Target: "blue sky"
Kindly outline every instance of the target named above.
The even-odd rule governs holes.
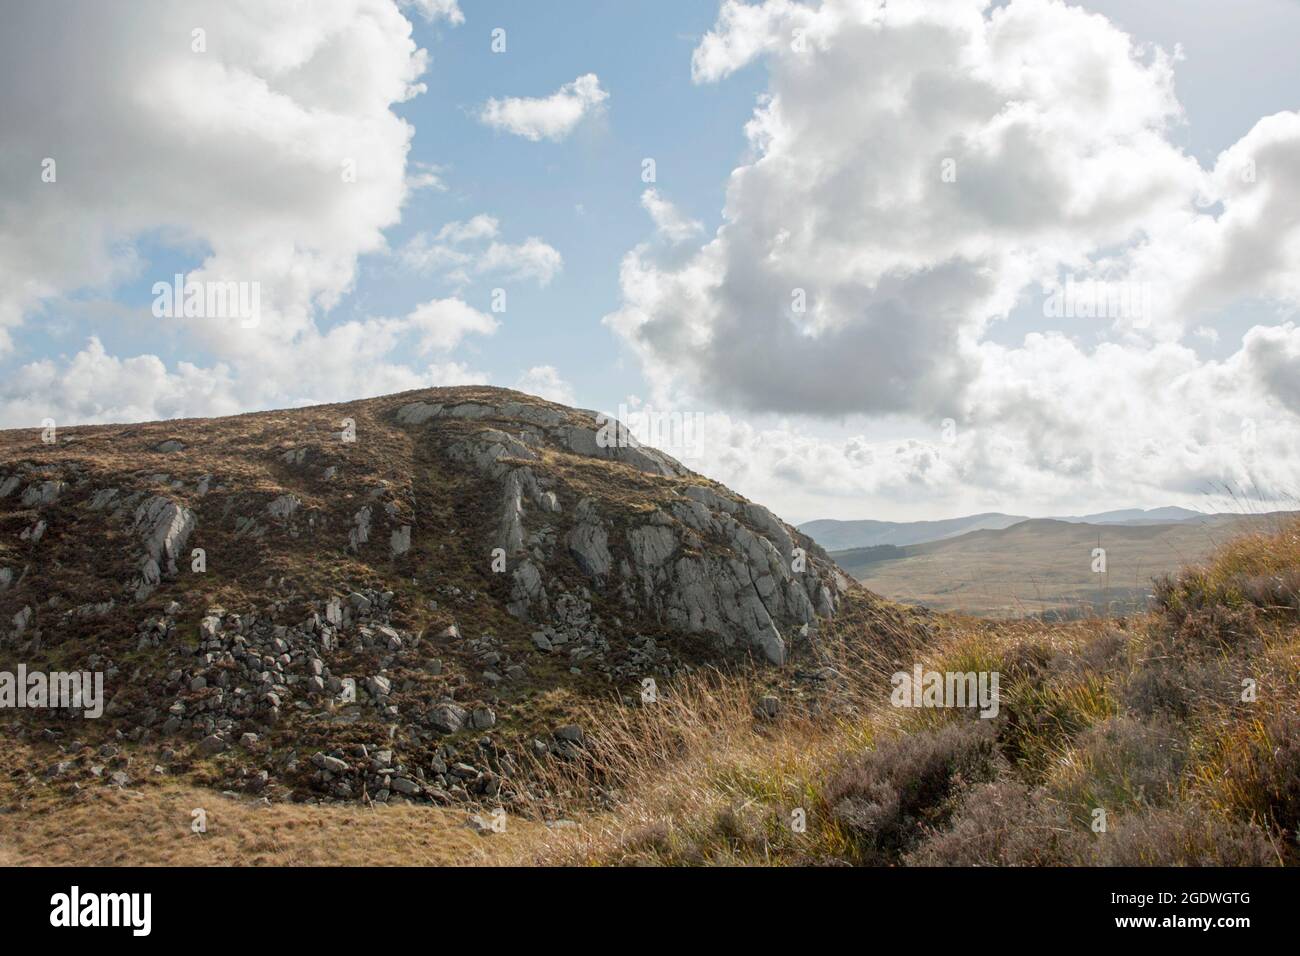
[[[437,167],[445,190],[421,190],[402,209],[401,222],[385,232],[394,249],[418,233],[483,214],[497,217],[507,242],[538,236],[562,254],[565,266],[548,285],[478,276],[466,285],[411,273],[384,254],[360,256],[355,288],[319,320],[323,328],[366,316],[402,314],[431,297],[457,293],[475,308],[489,311],[493,288],[505,287],[508,305],[499,334],[465,345],[460,356],[496,384],[512,384],[528,368],[546,364],[560,369],[586,406],[614,409],[629,393],[644,392],[636,366],[600,318],[617,307],[619,261],[650,232],[650,221],[641,205],[643,159],[655,159],[657,183],[680,208],[712,230],[719,224],[726,179],[747,148],[743,128],[763,87],[762,70],[756,67],[725,83],[703,87],[691,83],[690,54],[717,14],[709,5],[688,0],[616,3],[572,0],[559,18],[549,4],[494,2],[464,3],[465,23],[454,27],[411,15],[416,41],[431,53],[425,92],[393,110],[415,129],[408,160]],[[138,237],[134,253],[149,264],[136,278],[113,289],[112,301],[134,309],[133,321],[90,320],[111,353],[151,352],[168,361],[212,362],[214,354],[179,335],[162,337],[148,312],[154,281],[198,267],[210,250],[201,242],[180,248],[157,233]],[[548,95],[586,71],[597,73],[611,103],[560,142],[534,142],[485,126],[475,116],[489,97]],[[84,343],[85,322],[59,321],[54,314],[24,333],[22,355],[73,353]],[[491,52],[491,30],[506,30],[506,52]],[[101,288],[83,294],[104,308]]]
[[[83,3],[62,11],[18,5],[7,14],[0,172],[0,426],[222,414],[469,381],[529,388],[584,407],[612,410],[631,399],[697,421],[699,433],[665,449],[794,520],[824,517],[932,518],[987,509],[1046,514],[1172,504],[1206,508],[1216,486],[1277,502],[1300,488],[1300,454],[1292,448],[1299,392],[1300,107],[1300,5],[1289,0],[1132,0],[881,3],[871,0],[570,1],[330,0],[311,12],[197,2]],[[152,287],[175,274],[260,281],[265,319],[256,329],[155,318]],[[1157,303],[1153,316],[1047,316],[1048,287],[1070,277],[1145,290]],[[599,95],[542,137],[484,117],[488,101],[512,101],[535,122],[550,122],[577,85]],[[340,185],[339,158],[359,159],[360,182]],[[58,158],[57,183],[36,175],[47,158]],[[641,174],[647,156],[657,165],[652,197]],[[507,290],[507,311],[492,311],[495,288]],[[493,29],[505,30],[506,52],[492,52]],[[951,184],[937,171],[956,156]]]
[[[630,391],[640,391],[634,362],[624,361],[619,341],[598,320],[617,306],[619,260],[649,233],[650,223],[640,204],[642,159],[654,157],[659,188],[712,231],[718,224],[726,179],[745,150],[743,127],[764,84],[758,68],[730,83],[702,88],[691,83],[690,58],[695,44],[711,25],[716,12],[707,4],[680,0],[612,4],[588,1],[566,4],[563,18],[548,3],[465,3],[465,24],[455,28],[417,23],[417,38],[434,56],[427,78],[429,95],[418,97],[397,111],[417,128],[411,158],[445,168],[446,193],[424,193],[389,236],[395,245],[413,233],[484,212],[498,217],[507,238],[541,237],[564,256],[564,269],[545,290],[530,282],[510,285],[507,333],[482,341],[474,364],[506,383],[538,364],[558,366],[585,402],[612,408]],[[482,125],[473,115],[489,96],[545,96],[588,71],[596,73],[611,97],[606,108],[561,142],[532,142]],[[362,285],[353,304],[365,312],[401,310],[430,292],[416,279]],[[466,300],[486,310],[494,281],[479,281],[467,288]],[[496,28],[506,29],[507,52],[491,53],[490,34]],[[367,272],[378,279],[385,265],[375,262]]]

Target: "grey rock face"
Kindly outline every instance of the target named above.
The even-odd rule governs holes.
[[[423,402],[414,402],[400,408],[396,415],[398,421],[404,424],[421,425],[438,416],[442,410],[442,406],[438,404],[431,404]]]
[[[281,495],[270,502],[267,506],[266,511],[271,517],[282,520],[287,519],[295,513],[301,505],[301,501],[293,495]]]
[[[677,538],[671,528],[660,525],[646,525],[631,531],[628,535],[628,543],[634,563],[638,568],[648,570],[657,568],[672,555],[678,546]]]
[[[718,634],[726,644],[736,640],[761,652],[769,662],[782,664],[787,652],[781,628],[797,629],[815,623],[817,615],[831,616],[846,584],[823,554],[803,555],[803,570],[795,571],[795,542],[789,530],[763,507],[736,502],[707,487],[693,486],[684,490],[686,500],[673,506],[671,516],[656,511],[651,522],[630,530],[626,536],[628,558],[623,569],[624,598],[628,603],[649,607],[672,625],[689,632]],[[713,540],[716,546],[683,549],[684,541]]]
[[[493,428],[485,428],[469,438],[456,442],[449,446],[448,453],[452,458],[472,465],[476,470],[495,478],[502,478],[511,468],[501,459],[521,459],[525,461],[536,461],[540,457],[528,445],[511,435]]]
[[[541,573],[531,561],[525,559],[513,572],[511,599],[507,607],[508,612],[521,619],[527,619],[535,604],[539,606],[540,611],[544,614],[549,604]]]
[[[494,406],[476,402],[467,402],[447,407],[446,413],[453,418],[461,419],[476,420],[492,417],[496,417],[501,414],[499,409]]]
[[[359,510],[354,516],[354,525],[349,534],[349,550],[356,552],[369,541],[371,524],[371,508],[367,506]]]
[[[92,510],[101,510],[114,502],[119,493],[117,488],[104,488],[96,491],[93,495],[88,505]]]
[[[190,510],[165,497],[155,496],[141,503],[136,509],[133,524],[133,531],[140,536],[144,551],[140,567],[140,577],[133,586],[137,600],[143,600],[150,595],[164,576],[171,577],[177,573],[177,557],[183,550],[196,524],[195,516]]]
[[[445,734],[452,734],[458,732],[464,725],[469,713],[463,708],[453,703],[445,703],[436,706],[430,714],[428,723],[435,729]]]
[[[612,568],[612,558],[608,546],[608,535],[595,511],[594,504],[589,498],[579,504],[576,516],[580,521],[569,532],[566,541],[570,551],[583,571],[591,577],[602,578],[608,575]]]
[[[777,665],[786,659],[786,635],[806,634],[820,616],[831,616],[848,583],[825,554],[809,542],[801,552],[795,533],[767,509],[744,501],[720,488],[701,483],[680,488],[679,497],[630,527],[618,510],[603,516],[594,499],[582,499],[566,523],[556,496],[528,463],[539,462],[543,448],[556,448],[574,455],[620,463],[649,475],[673,480],[692,477],[682,465],[658,450],[641,445],[623,424],[607,416],[511,401],[498,404],[474,401],[449,406],[418,402],[401,407],[395,416],[400,423],[419,425],[440,418],[459,431],[445,449],[447,456],[500,483],[501,503],[494,544],[512,558],[508,611],[521,620],[549,621],[566,595],[564,584],[552,585],[556,542],[560,544],[594,586],[613,590],[625,603],[686,632],[712,634],[725,646],[750,647]],[[559,652],[561,635],[548,631],[535,644],[539,650]]]
[[[706,486],[691,486],[682,491],[686,497],[703,505],[710,511],[720,511],[729,514],[735,514],[739,507],[737,503]]]
[[[520,491],[517,480],[517,472],[513,472],[507,482],[503,503],[503,511],[500,522],[500,528],[497,539],[497,544],[508,556],[523,550],[525,536],[524,515]]]
[[[505,477],[503,491],[503,503],[497,542],[497,546],[503,548],[507,554],[513,554],[523,549],[526,538],[525,521],[525,501],[544,512],[559,512],[559,505],[554,494],[542,490],[532,470],[524,466],[511,470]]]
[[[582,456],[618,461],[641,471],[666,477],[678,477],[686,475],[686,470],[671,457],[655,449],[640,444],[622,424],[603,415],[593,416],[592,426],[568,425],[556,430],[556,436],[569,451]]]
[[[42,507],[47,506],[55,502],[67,487],[63,481],[44,481],[38,483],[34,483],[25,490],[22,496],[21,503],[23,507]]]

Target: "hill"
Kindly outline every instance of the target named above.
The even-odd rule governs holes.
[[[855,588],[818,546],[767,511],[635,441],[616,423],[519,393],[486,387],[430,390],[340,404],[214,419],[0,432],[0,669],[100,672],[107,698],[101,719],[75,719],[67,711],[9,710],[4,731],[24,745],[29,772],[65,789],[106,782],[135,785],[152,776],[276,799],[451,802],[529,800],[528,761],[572,749],[582,732],[570,718],[586,700],[638,697],[648,682],[665,682],[698,666],[760,666],[799,656]]]
[[[889,545],[903,546],[947,539],[978,530],[999,530],[1031,519],[1027,517],[993,512],[948,519],[907,522],[820,519],[799,524],[799,529],[829,550],[838,551]],[[1080,516],[1062,516],[1043,519],[1073,523],[1127,525],[1159,524],[1204,520],[1214,516],[1178,507],[1164,507],[1151,509],[1124,509]]]
[[[1151,524],[1201,520],[1211,516],[1204,513],[1178,507],[1163,507],[1148,509],[1122,509],[1080,516],[1063,516],[1056,519],[1069,522],[1095,524]]]
[[[60,430],[50,445],[36,431],[0,433],[0,656],[0,700],[16,671],[90,670],[104,676],[105,712],[8,705],[0,716],[0,862],[58,864],[489,864],[1248,865],[1298,863],[1300,530],[1280,516],[1155,585],[1151,611],[1111,621],[987,621],[897,606],[848,581],[816,546],[758,506],[634,443],[603,444],[593,415],[497,389],[447,389],[232,418]],[[920,672],[992,685],[992,694],[958,701],[898,696],[899,679]],[[1062,533],[1030,521],[986,536]],[[1123,537],[1157,532],[1141,527],[1104,530]]]
[[[71,793],[15,770],[0,781],[0,861],[11,863],[324,864],[1059,866],[1260,866],[1300,864],[1300,625],[1300,524],[1285,521],[1277,530],[1231,540],[1207,560],[1159,583],[1151,611],[1115,621],[978,621],[943,614],[885,624],[873,608],[850,599],[822,626],[813,661],[788,664],[777,671],[812,678],[788,694],[774,694],[765,671],[693,671],[664,684],[655,703],[642,706],[592,701],[581,717],[590,733],[538,769],[555,801],[511,810],[499,827],[464,828],[466,813],[396,797],[390,805],[275,803],[152,778],[127,787],[85,786]],[[971,703],[898,701],[898,679],[915,671],[1000,681],[991,706],[977,713]],[[36,742],[6,740],[8,765],[19,769]],[[208,830],[197,836],[190,828],[195,807],[206,808]]]
[[[1281,516],[1199,515],[1195,519],[1164,523],[1095,524],[1045,519],[1025,520],[1004,529],[972,531],[956,537],[898,548],[872,548],[838,551],[831,554],[843,568],[873,591],[892,599],[937,609],[998,616],[1034,614],[1123,613],[1144,609],[1152,592],[1153,579],[1204,559],[1228,538],[1245,532],[1276,527]],[[1105,549],[1105,572],[1094,571],[1094,548]]]
[[[927,866],[1259,866],[1300,864],[1300,717],[1300,625],[1300,521],[1280,517],[1269,532],[1249,532],[1226,542],[1202,564],[1187,566],[1157,584],[1152,610],[1120,620],[982,622],[936,614],[926,632],[909,631],[866,645],[856,643],[857,624],[846,615],[832,625],[842,643],[824,647],[839,673],[837,718],[795,709],[756,732],[744,686],[692,682],[679,706],[602,736],[602,753],[618,751],[617,782],[628,795],[615,812],[580,817],[573,829],[523,834],[501,857],[515,862]],[[915,670],[944,677],[1000,677],[996,714],[942,699],[921,707],[897,694],[899,680]],[[669,754],[654,745],[667,737],[679,741]]]
[[[834,551],[890,545],[903,546],[957,536],[973,530],[1003,528],[1028,519],[1023,516],[1016,516],[997,513],[985,513],[958,518],[910,522],[820,519],[803,523],[798,528],[829,551]]]

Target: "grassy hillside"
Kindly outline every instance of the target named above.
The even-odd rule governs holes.
[[[855,641],[851,618],[824,648],[834,698],[771,721],[754,720],[754,694],[735,681],[693,682],[663,710],[617,724],[592,741],[591,768],[629,797],[615,811],[591,815],[573,830],[537,832],[511,846],[507,859],[530,862],[771,864],[826,863],[929,865],[1295,865],[1300,857],[1300,523],[1249,536],[1223,547],[1210,561],[1157,585],[1158,610],[1120,623],[982,622],[941,615],[926,638],[899,631],[892,640],[866,647]],[[989,721],[962,709],[908,709],[889,706],[889,673],[916,663],[941,671],[999,671],[1002,709]]]
[[[31,706],[0,706],[0,752],[9,775],[0,810],[25,815],[126,791],[162,799],[168,791],[226,793],[274,806],[289,802],[456,806],[462,811],[541,815],[557,805],[531,764],[581,748],[577,716],[589,701],[636,701],[647,682],[664,684],[697,666],[748,668],[801,656],[850,583],[821,549],[760,506],[607,429],[590,414],[508,390],[470,387],[425,390],[352,402],[212,419],[62,428],[48,442],[38,429],[0,431],[0,675],[94,674],[104,695],[81,714],[38,697]],[[116,820],[130,803],[102,812]]]
[[[10,803],[18,780],[0,781],[10,812],[0,815],[4,862],[170,863],[789,864],[954,865],[1295,865],[1300,855],[1300,521],[1233,540],[1205,561],[1157,584],[1154,611],[1117,622],[982,621],[948,615],[892,616],[879,604],[854,600],[821,639],[815,660],[763,672],[700,671],[662,687],[658,700],[638,707],[592,701],[578,718],[587,731],[582,747],[536,768],[552,782],[556,802],[540,815],[511,818],[503,832],[466,840],[465,812],[433,807],[273,806],[147,782],[134,792],[84,794],[71,806],[25,794],[21,806]],[[987,721],[962,708],[901,708],[890,705],[891,673],[918,665],[939,671],[996,671],[1001,678],[999,714]],[[211,809],[207,835],[187,830],[190,804]]]
[[[1094,525],[1042,519],[1022,522],[1005,529],[975,531],[955,538],[898,548],[872,548],[832,553],[839,565],[874,592],[902,602],[984,616],[1021,616],[1044,613],[1126,613],[1146,607],[1152,578],[1206,558],[1220,543],[1243,531],[1277,527],[1278,517],[1221,515],[1201,521],[1143,525]],[[1093,572],[1093,549],[1100,545],[1106,552],[1106,574]]]

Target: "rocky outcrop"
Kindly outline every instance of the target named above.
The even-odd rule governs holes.
[[[495,428],[486,428],[477,432],[470,438],[451,444],[447,453],[454,459],[471,466],[479,472],[495,478],[502,478],[511,468],[503,459],[514,459],[524,461],[535,461],[539,458],[535,451],[522,441]]]
[[[547,621],[565,555],[597,589],[607,589],[631,608],[684,632],[714,636],[722,645],[748,647],[772,663],[784,663],[788,641],[816,629],[818,616],[832,616],[847,582],[825,554],[766,510],[706,483],[664,453],[640,445],[621,423],[602,415],[509,403],[494,405],[483,402],[444,405],[416,402],[398,408],[394,419],[407,426],[454,428],[445,455],[499,484],[501,504],[492,544],[511,558],[508,611],[523,620]],[[604,510],[590,495],[579,500],[565,523],[557,493],[535,471],[548,449],[553,453],[623,464],[665,482],[657,496],[663,503],[648,514],[626,506]],[[547,547],[560,523],[559,547]]]
[[[669,456],[655,449],[641,445],[623,424],[607,416],[596,415],[590,426],[586,424],[568,425],[558,430],[558,438],[569,451],[577,455],[620,462],[641,471],[666,477],[680,477],[687,474],[686,469]]]
[[[144,501],[136,509],[131,530],[140,537],[144,553],[140,563],[140,575],[132,587],[137,601],[142,601],[154,591],[164,576],[173,577],[177,572],[177,558],[182,552],[196,524],[194,512],[168,498],[157,496]]]
[[[54,503],[66,489],[65,483],[60,481],[44,481],[38,483],[34,483],[25,490],[22,496],[21,502],[24,507],[44,507]]]
[[[623,566],[624,598],[628,603],[648,606],[677,628],[693,633],[704,632],[742,641],[760,650],[769,661],[779,664],[785,661],[787,642],[784,631],[805,635],[816,623],[817,615],[830,616],[847,584],[821,552],[813,556],[795,546],[791,532],[764,508],[724,498],[708,487],[687,488],[689,502],[674,506],[672,516],[657,510],[647,522],[627,532],[627,557]],[[737,513],[753,524],[737,519]]]
[[[353,517],[353,526],[349,532],[348,546],[351,551],[356,552],[369,541],[371,524],[371,509],[363,506]]]
[[[497,544],[509,555],[522,550],[527,542],[524,518],[526,506],[547,515],[558,514],[561,510],[558,499],[554,491],[544,489],[530,468],[522,467],[509,470],[503,481],[503,502]]]
[[[554,713],[557,731],[539,731],[533,718],[539,699],[580,709],[583,695],[615,696],[635,707],[647,683],[665,686],[700,664],[745,657],[782,665],[839,609],[848,584],[821,551],[774,515],[637,441],[615,420],[501,390],[466,387],[225,419],[65,429],[60,445],[37,445],[29,435],[0,432],[0,530],[0,664],[61,661],[106,674],[105,730],[114,745],[154,748],[145,767],[108,766],[98,785],[198,765],[223,788],[274,799],[454,802],[524,796],[512,755],[581,760],[584,734]],[[34,712],[21,715],[28,741],[73,747],[82,737]],[[773,680],[801,680],[797,666]]]
[[[570,552],[584,573],[599,581],[604,579],[612,569],[612,556],[608,546],[608,534],[601,522],[595,501],[586,497],[579,504],[575,512],[576,522],[565,539]]]
[[[266,513],[271,517],[278,520],[288,520],[299,508],[302,502],[294,495],[281,495],[272,500],[266,507]]]

